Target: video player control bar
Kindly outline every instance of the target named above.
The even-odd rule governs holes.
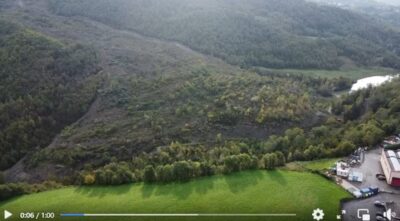
[[[100,214],[78,213],[63,213],[62,212],[61,217],[293,217],[297,215],[295,214],[202,214],[198,213],[188,214],[183,213],[181,214],[127,214],[124,213],[120,214]]]

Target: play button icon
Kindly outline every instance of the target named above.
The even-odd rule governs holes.
[[[10,218],[13,214],[10,212],[6,210],[4,210],[4,219],[6,219]]]

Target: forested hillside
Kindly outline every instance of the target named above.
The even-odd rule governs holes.
[[[93,125],[89,128],[69,128],[63,132],[64,140],[58,148],[45,149],[30,157],[28,165],[33,168],[42,163],[64,165],[68,168],[74,168],[75,176],[70,176],[62,181],[89,185],[94,184],[119,184],[139,181],[156,182],[186,181],[192,178],[217,174],[222,174],[251,169],[272,169],[292,161],[313,160],[328,157],[340,157],[351,153],[359,146],[375,146],[385,137],[399,131],[400,120],[399,79],[380,88],[372,88],[347,95],[335,100],[331,103],[334,114],[312,127],[300,129],[301,123],[293,124],[283,118],[276,123],[271,119],[260,123],[266,125],[271,124],[278,128],[283,125],[294,125],[290,128],[277,134],[256,139],[246,139],[246,132],[229,136],[217,134],[215,140],[210,136],[211,132],[229,130],[231,124],[251,119],[252,114],[240,115],[240,105],[246,106],[247,97],[241,97],[240,92],[236,96],[238,100],[226,98],[226,104],[237,105],[233,112],[218,111],[221,121],[210,121],[210,113],[207,120],[200,116],[206,113],[197,108],[204,105],[193,105],[201,100],[191,100],[192,105],[183,109],[178,105],[176,110],[183,110],[176,113],[176,119],[172,112],[168,114],[169,108],[155,108],[161,103],[146,103],[149,109],[140,111],[129,108],[129,103],[124,104],[132,111],[129,115],[135,121],[127,122],[128,117],[124,117],[124,123],[102,124]],[[155,135],[153,139],[171,139],[171,143],[149,151],[135,152],[141,149],[135,137],[146,139],[150,134]],[[166,100],[173,104],[183,97],[175,96]],[[305,101],[301,98],[292,106],[301,108]],[[190,92],[198,97],[198,92],[208,90],[191,88]],[[274,108],[289,107],[284,103],[275,103]],[[94,146],[93,140],[110,139]],[[290,110],[274,112],[278,117],[280,113],[287,115]],[[141,130],[129,129],[128,125],[137,125]],[[310,108],[316,108],[324,102],[318,102]],[[214,109],[212,102],[207,102],[210,109]],[[254,100],[255,104],[267,101]],[[256,127],[252,132],[263,130]],[[223,126],[216,130],[215,124]],[[199,138],[201,142],[191,143]],[[146,146],[158,146],[154,143]],[[271,108],[267,113],[274,113]],[[145,107],[136,105],[137,109]],[[168,112],[155,111],[161,109]]]
[[[83,121],[65,128],[58,139],[49,147],[30,155],[25,161],[28,169],[40,168],[44,165],[64,165],[64,171],[80,171],[86,168],[99,168],[113,162],[131,161],[134,157],[141,161],[143,155],[153,155],[166,148],[172,143],[181,143],[188,148],[188,153],[202,151],[202,156],[214,148],[224,146],[225,141],[232,141],[235,146],[242,140],[255,141],[264,140],[268,135],[281,134],[293,126],[308,128],[322,123],[329,114],[326,110],[330,104],[326,97],[337,88],[348,88],[346,79],[325,80],[302,77],[285,77],[277,75],[261,76],[253,72],[225,74],[222,68],[197,64],[174,69],[167,77],[162,77],[152,80],[138,78],[134,76],[113,76],[109,85],[100,91],[101,105],[94,115],[90,115]],[[198,161],[200,156],[185,155],[178,157],[160,160],[165,163],[192,159]],[[125,167],[138,169],[137,179],[142,179],[141,168],[149,163]],[[69,172],[68,182],[78,180]],[[119,170],[118,167],[111,166],[104,169]],[[260,154],[268,152],[249,149]],[[32,180],[38,179],[33,172]],[[231,155],[226,152],[224,156]]]
[[[97,60],[95,52],[89,48],[78,45],[66,45],[55,39],[47,37],[39,33],[0,19],[0,145],[0,169],[5,169],[13,165],[27,153],[39,148],[45,147],[63,127],[75,121],[85,113],[95,96],[97,88],[100,82],[94,74],[98,71]]]
[[[361,0],[308,0],[310,1],[317,2],[321,4],[325,4],[338,6],[342,8],[351,10],[355,12],[367,15],[376,20],[392,25],[399,30],[400,28],[400,1],[395,1],[397,0],[392,1],[390,0],[386,1],[372,0],[365,1]]]
[[[399,81],[350,94],[346,93],[353,82],[347,78],[329,78],[277,73],[272,69],[257,68],[249,69],[227,64],[224,60],[246,67],[252,66],[336,69],[346,65],[398,67],[399,33],[366,17],[344,10],[291,0],[286,1],[262,0],[239,1],[215,0],[158,1],[99,0],[71,1],[45,0],[21,1],[26,5],[18,5],[12,0],[7,0],[7,7],[2,8],[2,16],[15,21],[18,25],[2,20],[0,28],[0,131],[1,168],[6,182],[39,182],[51,180],[66,184],[121,184],[139,181],[152,182],[185,181],[192,178],[251,169],[273,169],[290,161],[315,159],[347,155],[359,146],[373,146],[386,136],[399,131]],[[25,192],[25,187],[12,184],[0,186],[6,197]],[[96,74],[102,68],[105,78]]]
[[[86,16],[120,28],[130,29],[146,35],[180,42],[196,50],[222,58],[230,63],[245,66],[261,66],[273,68],[312,68],[335,69],[345,66],[379,66],[399,68],[400,42],[400,33],[389,28],[370,17],[333,7],[325,6],[319,6],[313,3],[307,3],[301,0],[288,0],[284,1],[272,0],[263,1],[259,0],[242,1],[214,0],[197,1],[193,0],[171,0],[167,1],[157,0],[118,0],[114,1],[100,0],[77,1],[71,0],[51,0],[52,10],[61,15],[73,16],[75,15]]]

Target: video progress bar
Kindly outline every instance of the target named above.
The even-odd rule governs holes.
[[[112,214],[100,214],[78,213],[63,213],[62,212],[61,217],[293,217],[297,215],[295,214],[203,214],[197,213],[189,214],[183,213],[185,214],[124,214],[116,214],[118,213]]]

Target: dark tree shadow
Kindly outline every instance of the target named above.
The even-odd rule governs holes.
[[[157,187],[156,184],[142,184],[141,193],[142,193],[142,197],[146,199],[146,198],[150,198],[153,194],[155,191]]]
[[[260,180],[264,178],[263,173],[263,171],[252,171],[250,172],[245,172],[235,173],[230,175],[226,175],[223,177],[228,185],[229,188],[232,193],[237,193],[243,191],[252,186],[257,185]]]
[[[176,198],[180,200],[182,200],[186,199],[191,195],[194,193],[206,194],[209,191],[214,188],[215,177],[206,177],[202,178],[198,178],[187,182],[178,182],[167,184],[161,184],[157,185],[156,189],[153,194],[160,195],[171,195]]]
[[[275,182],[279,183],[279,184],[284,186],[287,185],[287,181],[285,177],[286,176],[283,176],[281,171],[277,170],[271,170],[273,171],[268,171],[266,174],[268,178]]]
[[[129,185],[112,186],[114,187],[106,186],[100,186],[84,187],[80,187],[76,188],[74,192],[79,194],[84,195],[91,197],[96,197],[100,198],[104,197],[108,195],[120,195],[125,194],[130,191],[130,189],[135,185],[133,185],[127,184]]]

